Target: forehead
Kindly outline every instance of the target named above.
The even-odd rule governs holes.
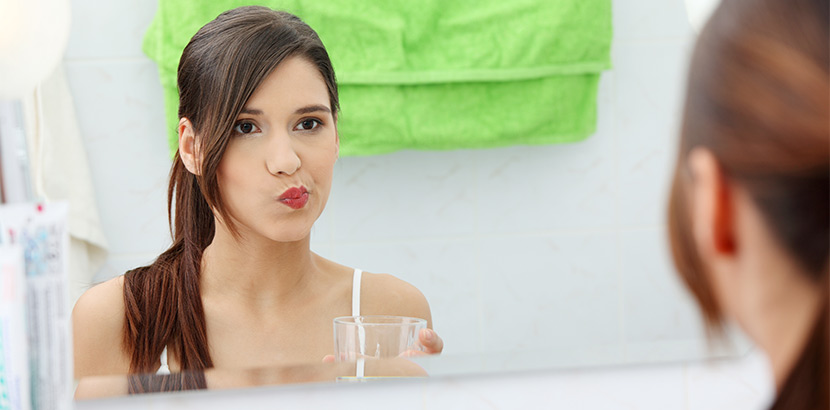
[[[299,105],[319,104],[330,108],[328,90],[325,82],[317,67],[303,57],[292,56],[280,63],[263,81],[257,88],[247,102],[245,107],[253,107],[263,109],[272,108],[270,109],[283,108],[293,111]]]

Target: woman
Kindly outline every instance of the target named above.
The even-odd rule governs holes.
[[[384,314],[426,318],[430,328],[419,334],[426,353],[440,353],[444,343],[431,329],[430,309],[423,295],[412,286],[391,276],[369,274],[337,264],[313,253],[309,247],[310,229],[325,207],[340,144],[337,132],[338,96],[334,73],[327,53],[315,32],[295,16],[261,7],[243,7],[225,12],[199,30],[183,51],[178,70],[179,106],[179,150],[172,167],[168,193],[168,211],[171,215],[173,244],[152,263],[90,289],[77,301],[73,314],[76,377],[98,375],[265,366],[319,360],[332,353],[332,319],[337,316]]]
[[[702,308],[710,330],[717,333],[725,319],[735,320],[768,356],[778,393],[773,408],[830,409],[830,329],[828,312],[830,233],[830,69],[830,7],[827,0],[725,0],[701,33],[692,59],[679,154],[670,203],[670,233],[675,263]]]

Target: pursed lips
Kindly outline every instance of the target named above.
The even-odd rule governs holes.
[[[309,196],[308,190],[303,186],[298,187],[293,187],[286,190],[278,199],[278,201],[289,207],[293,209],[298,209],[303,208],[306,204],[308,200]]]

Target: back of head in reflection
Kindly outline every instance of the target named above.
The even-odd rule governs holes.
[[[327,203],[340,142],[336,127],[339,108],[337,84],[329,57],[316,33],[296,16],[252,5],[227,11],[200,29],[185,47],[178,67],[179,113],[179,148],[171,170],[168,193],[168,210],[171,219],[172,245],[152,263],[88,290],[76,304],[73,315],[76,376],[157,372],[168,364],[172,372],[213,368],[241,368],[319,361],[333,353],[332,318],[354,314],[407,316],[427,319],[429,330],[422,331],[421,342],[429,353],[441,352],[442,340],[432,332],[430,309],[424,296],[414,287],[390,275],[370,274],[329,261],[310,250],[310,231]]]
[[[769,357],[778,391],[775,408],[828,408],[830,353],[828,317],[828,254],[830,250],[830,31],[830,5],[826,0],[724,0],[700,35],[692,58],[679,152],[669,207],[669,227],[675,264],[699,303],[712,334],[719,334],[725,319],[735,320]]]

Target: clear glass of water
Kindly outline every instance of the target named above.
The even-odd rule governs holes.
[[[397,316],[346,316],[334,318],[334,332],[335,360],[340,362],[364,359],[395,358],[410,352],[424,351],[418,340],[420,330],[426,328],[426,320],[418,318]]]

